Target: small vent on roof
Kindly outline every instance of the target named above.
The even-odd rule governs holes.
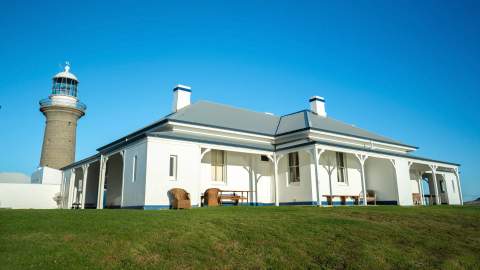
[[[265,112],[265,114],[270,115],[272,115],[273,117],[274,114],[270,112]]]

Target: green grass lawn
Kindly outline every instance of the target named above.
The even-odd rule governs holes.
[[[390,269],[480,269],[480,207],[344,207],[326,208],[304,207],[222,207],[175,211],[107,210],[0,210],[0,269],[114,269],[118,268],[135,269],[170,269],[174,268],[191,269],[277,268]]]

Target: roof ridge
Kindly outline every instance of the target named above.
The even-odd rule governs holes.
[[[275,137],[278,132],[279,127],[283,117],[285,116],[280,116],[279,120],[278,121],[276,129],[274,133],[274,135]]]
[[[284,117],[289,116],[295,114],[302,113],[300,112],[310,111],[306,109],[302,109],[304,110],[301,110],[291,113],[283,115],[281,116]]]
[[[311,127],[311,123],[308,115],[308,111],[306,109],[304,112],[305,124],[307,129],[309,129]]]
[[[238,107],[224,104],[216,102],[205,100],[199,100],[194,103],[190,104],[193,105],[199,103],[207,103],[211,104],[225,107],[238,110],[254,113],[262,114],[272,116],[270,117],[280,118],[281,116],[265,113],[267,112],[262,112],[254,110]]]

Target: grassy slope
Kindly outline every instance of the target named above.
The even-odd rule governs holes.
[[[157,268],[335,268],[375,269],[452,268],[480,269],[480,207],[439,207],[417,208],[391,207],[347,207],[325,208],[303,207],[226,207],[218,208],[171,211],[107,210],[0,210],[0,269],[23,269],[128,268],[132,269]]]

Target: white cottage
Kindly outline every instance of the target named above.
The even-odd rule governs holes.
[[[458,164],[418,157],[410,154],[418,148],[404,144],[328,117],[325,110],[325,100],[318,96],[310,98],[310,109],[279,116],[268,113],[250,111],[216,103],[201,101],[190,104],[191,90],[189,86],[177,85],[173,91],[173,112],[162,119],[97,149],[97,154],[64,167],[61,191],[63,208],[78,206],[82,208],[125,208],[158,209],[171,207],[168,192],[171,188],[181,188],[190,193],[192,206],[201,206],[201,195],[209,188],[216,187],[224,191],[242,193],[246,203],[253,205],[308,205],[367,204],[367,200],[377,204],[391,204],[407,206],[417,204],[462,204],[459,169]]]

